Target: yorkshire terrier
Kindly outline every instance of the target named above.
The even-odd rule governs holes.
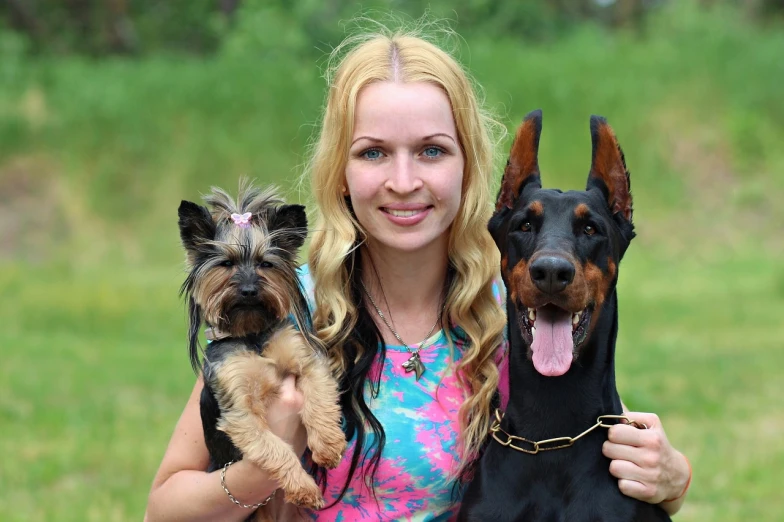
[[[178,210],[180,235],[186,254],[189,272],[181,290],[189,302],[189,353],[194,370],[203,374],[204,388],[201,397],[201,414],[205,440],[210,455],[209,472],[223,468],[232,461],[249,459],[268,472],[284,491],[287,503],[318,510],[324,503],[321,491],[291,446],[271,432],[265,419],[267,406],[276,396],[284,378],[293,374],[305,400],[300,418],[305,428],[312,461],[317,465],[333,468],[338,465],[347,444],[341,425],[337,385],[330,372],[323,347],[312,332],[307,302],[296,272],[296,256],[307,235],[307,219],[303,205],[284,204],[273,188],[264,190],[245,185],[236,201],[216,187],[204,199],[209,208],[184,200]],[[206,322],[209,342],[200,361],[198,334]]]

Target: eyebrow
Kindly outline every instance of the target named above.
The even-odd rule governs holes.
[[[384,141],[383,140],[376,138],[375,138],[368,136],[360,136],[352,141],[351,145],[353,146],[356,142],[363,139],[371,141],[377,143],[381,143]]]
[[[436,133],[431,135],[423,137],[422,141],[428,141],[433,138],[438,137],[444,137],[449,139],[457,144],[455,139],[450,135],[445,133]]]
[[[439,137],[444,137],[452,141],[457,144],[456,140],[450,135],[445,133],[435,133],[430,135],[422,137],[420,141],[428,141],[434,138]],[[352,146],[358,141],[363,139],[368,140],[375,143],[383,143],[385,140],[369,136],[360,136],[352,141],[351,146]]]

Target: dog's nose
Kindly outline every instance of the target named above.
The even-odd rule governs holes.
[[[572,263],[563,257],[553,256],[543,256],[536,259],[529,267],[529,273],[534,283],[540,291],[549,294],[555,294],[562,291],[573,281],[575,273],[575,268]]]
[[[240,288],[240,292],[242,297],[249,298],[256,297],[258,294],[258,290],[255,285],[245,284]]]

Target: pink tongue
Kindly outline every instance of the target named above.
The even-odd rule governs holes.
[[[534,368],[544,376],[561,376],[569,370],[573,357],[573,343],[571,317],[571,313],[560,309],[556,310],[550,306],[537,309],[535,325],[536,331],[532,345]]]

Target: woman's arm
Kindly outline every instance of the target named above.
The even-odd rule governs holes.
[[[208,467],[209,457],[204,438],[200,414],[200,397],[204,381],[199,377],[176,427],[152,485],[144,521],[153,522],[158,520],[175,521],[181,520],[196,521],[242,521],[250,514],[250,510],[238,506],[231,501],[220,484],[220,470],[210,473],[203,471]],[[267,412],[270,429],[284,440],[294,443],[295,451],[302,453],[306,445],[304,432],[298,414],[302,406],[302,394],[296,389],[294,376],[284,380],[279,398],[271,403]],[[260,503],[279,487],[268,474],[253,464],[243,460],[230,466],[226,473],[225,486],[242,503],[251,504]]]
[[[640,429],[627,425],[617,425],[610,428],[608,438],[603,447],[603,454],[612,460],[610,467],[611,474],[619,479],[619,488],[625,495],[650,503],[659,504],[669,514],[675,514],[682,506],[691,476],[691,468],[685,456],[670,445],[665,432],[657,415],[650,413],[628,412],[624,406],[624,413],[635,422],[647,424],[648,430]]]

